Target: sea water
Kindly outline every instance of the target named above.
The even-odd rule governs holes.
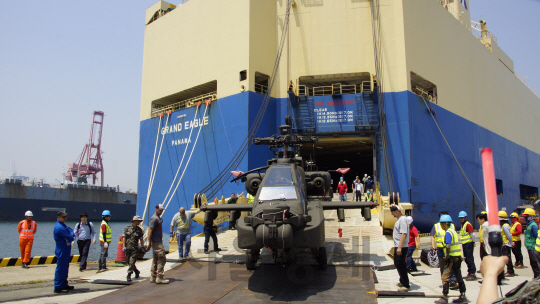
[[[37,222],[37,232],[34,239],[31,256],[55,256],[55,241],[53,235],[54,226],[56,222]],[[0,240],[0,259],[12,257],[20,257],[19,239],[19,235],[17,230],[18,222],[0,222],[0,231],[3,237]],[[112,231],[112,242],[110,243],[107,260],[115,260],[117,252],[119,236],[123,234],[124,228],[132,224],[129,222],[115,222],[112,219],[109,223]],[[88,259],[90,261],[98,261],[100,253],[99,232],[100,222],[92,222],[96,231],[96,244],[91,244]],[[170,238],[168,232],[170,228],[164,225],[163,244],[167,251]],[[71,255],[80,255],[76,240],[72,248]],[[73,229],[77,222],[68,221],[66,224]],[[152,256],[152,251],[148,251],[145,256],[148,258]]]

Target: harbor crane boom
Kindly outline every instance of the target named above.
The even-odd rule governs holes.
[[[94,186],[99,179],[103,188],[104,183],[104,172],[102,160],[101,141],[104,116],[104,112],[100,111],[95,111],[94,110],[89,142],[85,145],[81,154],[74,163],[69,164],[69,168],[66,174],[66,180],[74,182],[85,182],[85,180],[88,176],[92,176],[92,183]],[[100,173],[100,178],[96,175]]]

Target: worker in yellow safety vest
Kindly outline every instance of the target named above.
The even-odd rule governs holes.
[[[443,231],[443,237],[442,242],[445,253],[444,259],[447,266],[441,276],[443,285],[443,296],[434,303],[441,304],[447,304],[448,302],[449,285],[450,277],[454,274],[459,287],[460,295],[458,299],[454,300],[453,303],[467,303],[468,301],[465,294],[466,289],[461,272],[462,252],[460,238],[458,234],[451,226],[453,226],[450,215],[444,214],[440,217],[439,224]]]
[[[468,281],[472,281],[477,280],[476,275],[476,267],[475,267],[473,251],[475,244],[475,236],[474,232],[473,227],[467,220],[467,213],[464,211],[460,211],[458,217],[461,224],[460,235],[460,241],[462,245],[464,258],[467,265],[468,271],[468,275],[464,279]]]
[[[512,277],[515,275],[511,258],[511,251],[513,246],[513,242],[512,238],[511,229],[509,224],[507,212],[502,210],[498,212],[501,229],[501,233],[503,240],[502,254],[508,256],[507,271],[504,276],[508,277]]]
[[[109,209],[102,212],[102,221],[100,227],[100,241],[101,251],[99,261],[98,272],[104,271],[108,270],[106,266],[106,257],[108,257],[108,251],[109,245],[112,240],[111,238],[112,232],[109,223],[111,216]]]
[[[441,276],[446,264],[444,259],[445,253],[444,245],[443,244],[445,232],[442,228],[440,222],[433,225],[431,232],[431,240],[432,250],[436,251],[439,261],[439,265]],[[448,215],[448,212],[442,210],[439,214],[439,219],[443,215]],[[451,224],[451,228],[455,231],[455,227],[454,224]]]

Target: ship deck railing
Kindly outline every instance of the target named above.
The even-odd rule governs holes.
[[[217,90],[212,92],[207,93],[194,97],[167,105],[153,104],[153,108],[151,113],[152,117],[156,117],[160,114],[164,114],[168,111],[174,112],[175,111],[191,107],[195,105],[199,102],[204,102],[208,100],[213,101],[217,99]]]
[[[347,84],[335,83],[327,86],[323,86],[309,87],[305,85],[298,85],[298,96],[316,96],[335,95],[358,94],[367,91],[371,91],[371,81],[364,81],[359,84]]]

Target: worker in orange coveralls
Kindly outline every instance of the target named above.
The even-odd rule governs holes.
[[[19,242],[20,250],[21,254],[22,268],[29,268],[28,265],[30,262],[31,252],[33,244],[34,236],[37,230],[36,222],[32,220],[34,214],[30,211],[27,211],[25,214],[26,219],[19,222],[18,226],[18,230],[20,237]]]

